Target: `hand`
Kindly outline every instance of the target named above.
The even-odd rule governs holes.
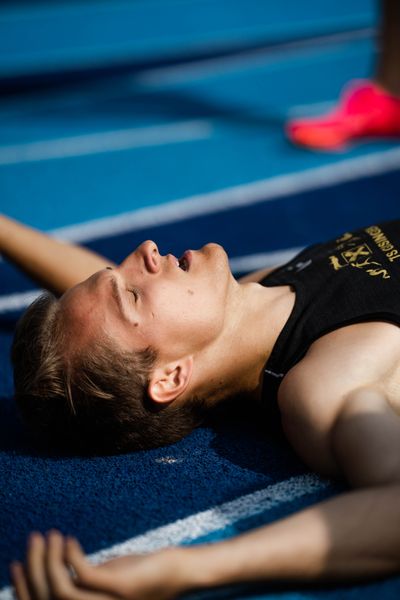
[[[130,555],[111,560],[98,566],[89,564],[77,540],[70,538],[64,538],[58,531],[51,531],[45,539],[41,534],[32,533],[29,540],[25,566],[17,562],[11,565],[12,578],[18,600],[118,600],[169,600],[175,598],[184,591],[179,575],[178,562],[179,549],[170,548],[147,555]],[[69,566],[73,568],[74,574],[72,574]]]

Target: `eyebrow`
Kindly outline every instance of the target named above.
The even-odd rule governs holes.
[[[113,298],[115,299],[118,305],[120,311],[125,319],[128,320],[128,317],[123,304],[120,291],[117,280],[115,276],[112,276],[110,279],[111,289]]]

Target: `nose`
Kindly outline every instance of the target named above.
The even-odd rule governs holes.
[[[159,271],[161,264],[161,259],[157,245],[152,240],[147,240],[141,244],[138,248],[138,253],[142,255],[146,269],[152,273],[156,273]]]

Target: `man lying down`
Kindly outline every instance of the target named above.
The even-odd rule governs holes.
[[[305,582],[360,579],[400,573],[400,221],[369,226],[326,243],[314,245],[280,268],[258,272],[236,281],[230,271],[226,253],[221,246],[211,243],[198,250],[187,250],[181,258],[160,255],[156,243],[146,240],[118,266],[82,248],[62,243],[2,216],[0,220],[0,251],[61,298],[46,293],[29,308],[18,325],[12,352],[17,403],[28,424],[39,437],[60,442],[72,451],[110,452],[149,448],[173,442],[190,432],[208,412],[235,396],[250,410],[265,399],[278,404],[286,437],[306,464],[325,476],[345,479],[354,489],[284,519],[223,542],[192,547],[168,548],[146,556],[128,556],[94,567],[87,562],[77,541],[54,531],[44,537],[36,532],[31,536],[25,564],[15,563],[10,568],[19,600],[47,600],[57,598],[76,600],[169,599],[191,590],[252,581],[296,580]]]

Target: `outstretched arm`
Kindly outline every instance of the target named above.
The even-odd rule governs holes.
[[[196,586],[209,586],[256,581],[272,581],[276,580],[309,582],[324,581],[348,581],[388,575],[400,571],[400,485],[354,491],[336,497],[275,523],[219,544],[194,547],[188,550],[187,567],[196,579]]]
[[[58,240],[46,234],[18,222],[0,214],[0,253],[18,266],[22,270],[45,287],[59,294],[63,293],[71,287],[82,281],[97,271],[109,266],[113,266],[113,262],[85,248]]]
[[[62,538],[59,534],[52,533],[46,541],[37,534],[31,539],[25,574],[20,563],[12,566],[13,579],[19,600],[48,600],[53,597],[74,600],[111,600],[115,598],[134,600],[155,598],[169,600],[189,591],[218,586],[255,582],[290,581],[312,582],[323,581],[348,581],[392,574],[400,570],[400,484],[376,489],[369,489],[351,492],[327,501],[282,520],[224,542],[183,548],[170,548],[147,556],[133,555],[116,559],[99,566],[93,566],[88,563],[76,541]],[[72,564],[77,575],[76,580],[71,580],[66,564]]]

